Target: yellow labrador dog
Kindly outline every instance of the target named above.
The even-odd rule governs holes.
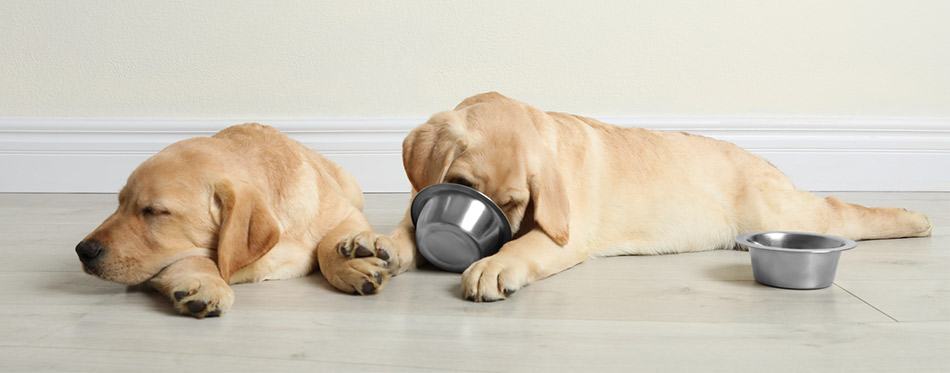
[[[228,128],[211,137],[195,138],[175,143],[148,159],[133,172],[119,194],[117,210],[77,246],[76,250],[85,271],[104,279],[128,285],[146,283],[169,297],[180,312],[198,317],[217,316],[232,306],[235,296],[229,284],[299,277],[311,273],[317,266],[333,286],[346,292],[372,294],[379,290],[391,273],[400,268],[400,259],[384,250],[359,245],[360,240],[372,242],[375,236],[362,212],[363,196],[355,179],[342,168],[273,128],[256,124],[245,124]]]
[[[786,176],[767,161],[732,144],[696,135],[613,126],[590,118],[555,112],[546,112],[496,93],[487,93],[468,98],[451,111],[439,113],[410,133],[403,143],[403,161],[414,192],[434,184],[450,182],[471,186],[493,199],[507,215],[515,237],[496,254],[474,263],[462,275],[463,297],[477,301],[498,301],[527,285],[571,267],[591,257],[676,253],[735,248],[734,238],[740,233],[764,230],[791,230],[821,232],[856,239],[869,239],[929,236],[932,227],[924,215],[899,208],[870,208],[846,203],[832,197],[823,199],[795,188]],[[412,258],[414,230],[408,215],[383,243],[406,259]]]

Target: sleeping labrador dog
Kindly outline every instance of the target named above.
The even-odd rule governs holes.
[[[457,183],[475,188],[495,201],[508,217],[514,237],[498,253],[472,264],[462,275],[463,297],[476,301],[502,301],[514,291],[594,257],[678,253],[735,248],[734,238],[741,233],[765,230],[812,231],[847,237],[855,240],[928,236],[932,227],[924,215],[899,208],[869,208],[847,203],[833,197],[821,198],[795,188],[790,180],[769,162],[730,143],[696,135],[620,127],[579,116],[541,110],[493,92],[467,98],[453,110],[436,114],[411,132],[402,144],[404,165],[414,192],[437,183]],[[406,261],[412,259],[414,229],[408,215],[383,243],[393,252],[399,252]]]
[[[370,225],[362,213],[363,196],[355,179],[339,166],[273,128],[253,123],[230,127],[210,137],[193,138],[175,143],[146,160],[130,176],[119,194],[117,210],[75,248],[86,272],[106,280],[132,285],[145,283],[169,297],[179,312],[197,317],[218,316],[233,305],[234,294],[229,284],[292,278],[307,275],[318,267],[332,285],[346,293],[371,294],[379,290],[388,277],[402,269],[399,256],[359,243],[377,241]]]

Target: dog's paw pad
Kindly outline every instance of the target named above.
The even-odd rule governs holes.
[[[376,294],[381,291],[383,286],[390,277],[402,272],[405,268],[401,267],[404,263],[393,240],[387,236],[370,231],[362,231],[352,233],[339,240],[334,247],[335,252],[340,256],[320,269],[332,285],[338,289],[347,293],[362,295]]]
[[[398,265],[398,258],[393,253],[394,251],[390,248],[391,242],[387,236],[378,234],[370,231],[356,233],[343,239],[337,243],[336,248],[337,253],[344,257],[354,259],[372,258],[379,259],[378,265],[387,269],[394,262]]]
[[[465,270],[462,275],[462,282],[463,298],[470,301],[479,302],[492,302],[505,300],[526,284],[527,267],[524,263],[508,259],[493,257],[489,257],[478,261]]]
[[[188,296],[192,296],[196,293],[197,289],[190,289],[192,290],[184,291],[176,291],[174,294],[175,300],[180,302],[183,299]]]
[[[186,303],[186,304],[188,311],[192,313],[192,314],[196,314],[202,311],[207,307],[207,303],[203,301],[198,300],[194,300]]]
[[[348,241],[349,240],[344,240],[336,244],[336,250],[338,254],[344,257],[352,257],[353,252],[352,247]]]
[[[379,265],[371,263],[366,259],[352,259],[346,261],[332,274],[327,277],[330,281],[332,285],[345,292],[357,295],[370,295],[378,293],[383,287],[388,280],[390,276],[385,270],[381,270]],[[378,261],[380,260],[372,257],[372,260]]]
[[[363,282],[356,294],[361,295],[371,295],[376,293],[380,290],[387,280],[388,276],[384,272],[380,271],[376,271],[370,276],[364,277]]]
[[[354,253],[355,257],[359,258],[370,257],[375,255],[373,251],[372,251],[363,245],[362,244],[358,244],[356,249]]]
[[[377,291],[377,287],[374,283],[370,281],[365,281],[362,286],[360,293],[363,295],[369,295],[373,294]]]
[[[199,318],[220,316],[225,311],[233,304],[234,298],[234,294],[230,287],[221,278],[213,278],[209,276],[208,278],[196,279],[190,279],[178,285],[178,289],[171,292],[172,299],[176,309],[181,313]]]

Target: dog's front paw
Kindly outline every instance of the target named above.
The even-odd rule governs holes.
[[[345,292],[362,295],[374,294],[380,291],[391,275],[396,273],[403,264],[393,248],[392,242],[387,236],[367,231],[357,233],[338,242],[335,248],[341,260],[331,268],[320,268],[333,286]]]
[[[478,302],[490,302],[503,300],[519,289],[526,285],[528,269],[525,264],[516,260],[500,257],[496,255],[478,260],[462,273],[462,287],[463,297],[468,300]]]
[[[365,231],[356,233],[340,241],[336,247],[337,252],[343,257],[351,259],[379,259],[376,263],[390,271],[395,271],[404,265],[402,258],[398,254],[394,243],[388,236],[369,231]]]
[[[170,290],[170,296],[176,309],[181,313],[199,318],[219,316],[233,305],[234,299],[234,294],[230,286],[219,277],[209,276],[203,276],[185,279],[178,284],[174,284]]]

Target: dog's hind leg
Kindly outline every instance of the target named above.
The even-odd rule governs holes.
[[[813,194],[796,188],[786,175],[760,158],[744,157],[750,171],[738,176],[743,181],[736,190],[734,208],[738,231],[743,232],[774,230],[808,231],[836,235],[856,240],[930,236],[932,227],[928,218],[922,214],[901,208],[868,207],[844,202],[834,197],[821,198]]]
[[[765,193],[753,209],[747,209],[743,214],[745,223],[742,231],[767,230],[785,230],[818,232],[846,237],[854,240],[917,237],[929,236],[932,230],[930,222],[923,214],[901,208],[885,207],[868,207],[844,202],[834,197],[821,198],[804,191],[793,189],[787,189],[779,192]]]
[[[822,202],[830,215],[828,233],[848,237],[856,240],[869,239],[879,239],[930,236],[932,229],[929,219],[923,214],[901,208],[887,207],[868,207],[844,202],[834,197],[826,197]]]

